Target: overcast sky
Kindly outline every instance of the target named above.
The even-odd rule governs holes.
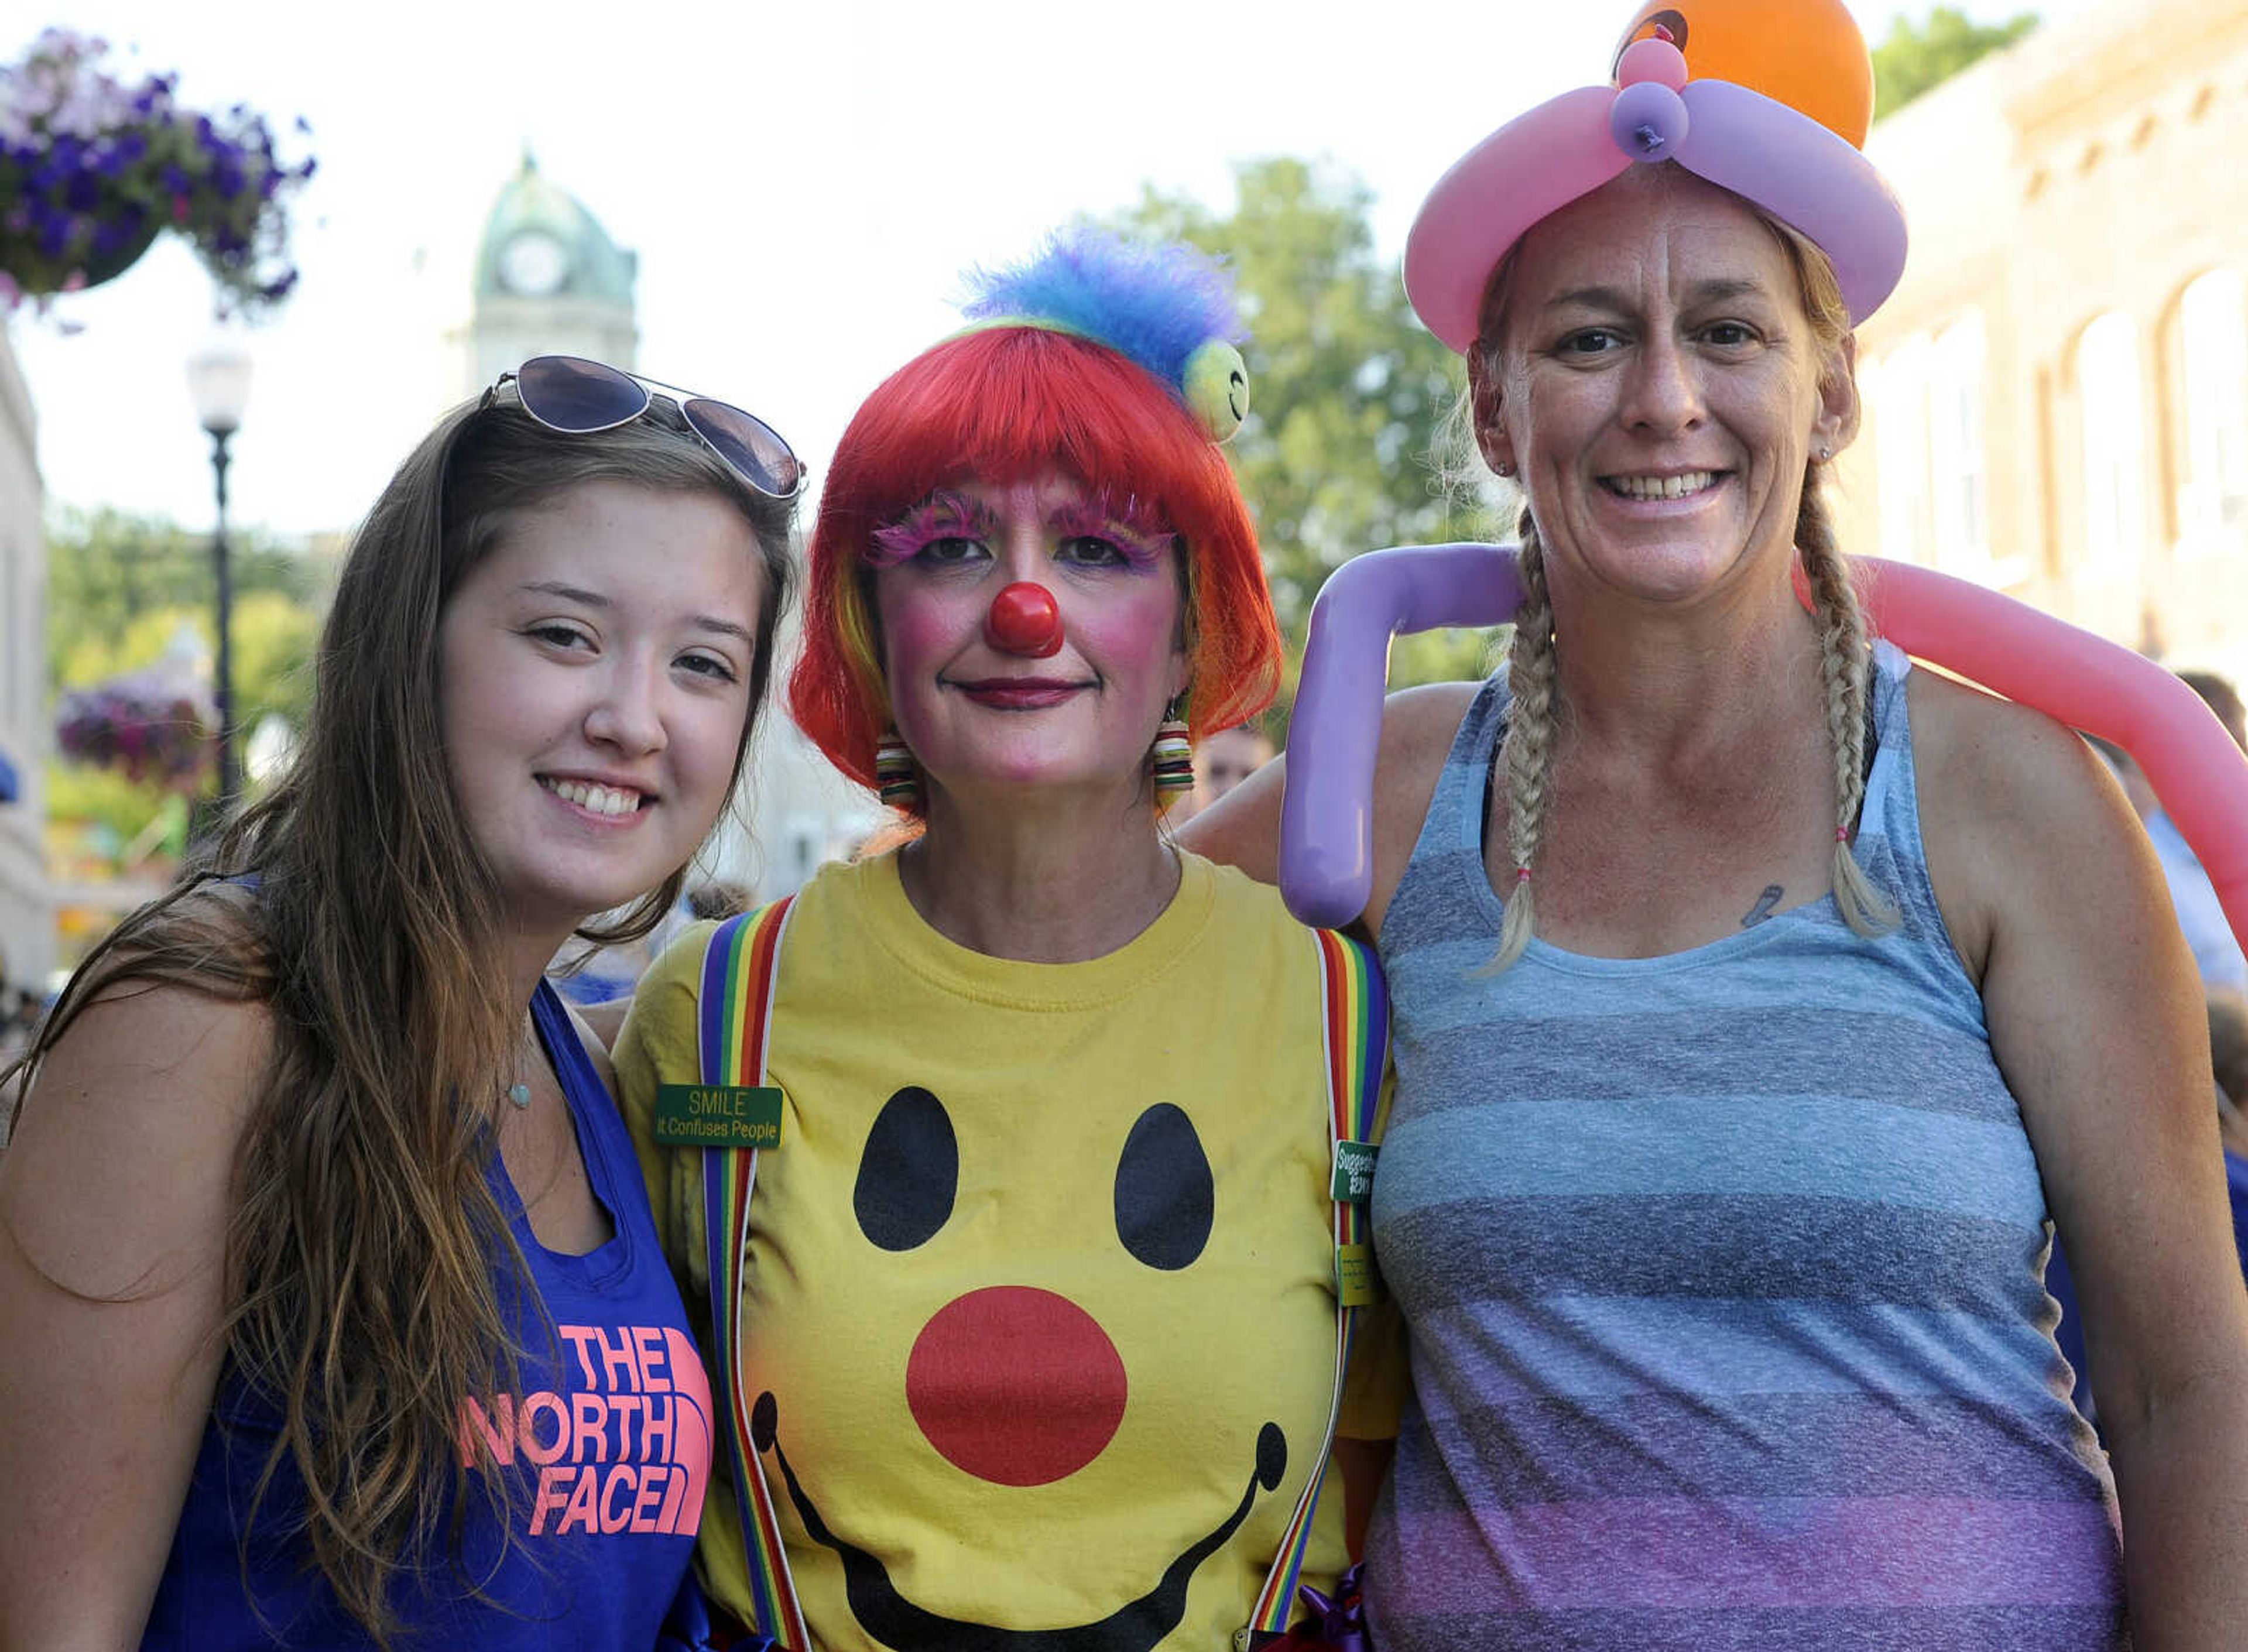
[[[1073,212],[1114,212],[1149,186],[1228,207],[1231,161],[1280,153],[1331,159],[1377,191],[1376,241],[1393,261],[1421,194],[1462,150],[1534,99],[1597,79],[1630,8],[1598,0],[1404,0],[1390,4],[1155,0],[1092,7],[1066,0],[833,0],[538,7],[411,0],[355,10],[278,0],[74,0],[73,25],[111,39],[130,69],[180,72],[182,101],[202,108],[246,100],[283,126],[304,115],[321,169],[300,199],[294,245],[304,281],[278,319],[250,334],[256,376],[232,470],[234,518],[291,533],[348,528],[444,404],[469,305],[470,263],[486,213],[529,143],[548,178],[581,198],[620,243],[638,252],[641,370],[751,408],[783,431],[819,474],[852,408],[891,368],[953,327],[960,270],[1016,256]],[[167,237],[124,279],[60,305],[76,336],[19,312],[9,328],[40,419],[40,462],[51,503],[113,505],[203,525],[211,514],[208,449],[185,395],[183,360],[209,332],[209,285],[184,245]],[[1854,3],[1869,39],[1925,3]],[[20,57],[29,29],[0,24],[0,55]],[[2101,0],[2045,0],[2048,19],[2090,10]],[[1970,15],[1996,19],[2020,7],[1967,3]]]

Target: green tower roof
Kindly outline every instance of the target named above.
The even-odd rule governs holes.
[[[527,148],[518,173],[503,188],[487,219],[477,257],[475,278],[476,298],[507,294],[497,271],[500,250],[514,235],[527,230],[540,230],[557,239],[569,253],[569,274],[556,295],[609,303],[628,309],[633,305],[637,255],[619,247],[578,198],[553,184],[542,175]]]

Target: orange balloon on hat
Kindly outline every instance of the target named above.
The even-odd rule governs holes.
[[[1874,113],[1871,58],[1857,24],[1841,0],[1677,0],[1677,3],[1643,5],[1618,44],[1617,57],[1630,45],[1665,29],[1687,61],[1689,79],[1731,81],[1788,105],[1861,148]]]

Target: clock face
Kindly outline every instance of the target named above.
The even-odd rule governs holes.
[[[562,245],[550,235],[529,230],[512,237],[500,251],[498,273],[510,291],[526,296],[544,297],[559,289],[567,273],[567,257]]]

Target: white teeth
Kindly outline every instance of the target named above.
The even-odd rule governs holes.
[[[609,816],[620,816],[634,812],[640,807],[641,794],[637,792],[567,780],[546,778],[541,782],[558,796],[591,812]]]
[[[1714,484],[1715,472],[1699,471],[1665,476],[1621,476],[1606,478],[1607,484],[1621,495],[1635,499],[1679,498],[1699,492]]]

